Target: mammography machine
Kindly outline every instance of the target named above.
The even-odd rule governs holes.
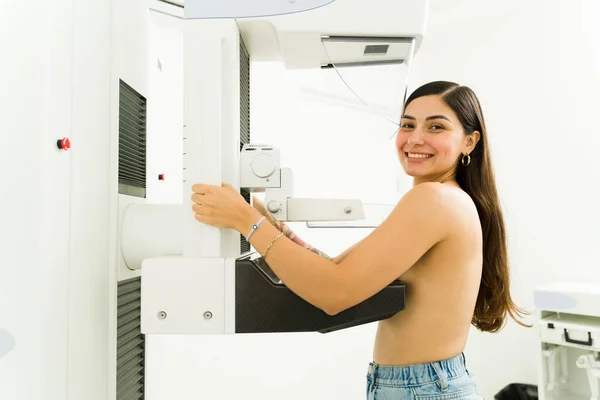
[[[190,194],[193,183],[231,183],[250,202],[252,192],[265,192],[265,205],[279,220],[340,223],[365,220],[361,199],[310,199],[294,197],[292,173],[275,143],[253,143],[250,120],[250,71],[252,63],[279,62],[289,69],[321,69],[363,67],[392,64],[409,66],[423,39],[428,2],[420,0],[389,0],[281,1],[297,8],[291,12],[245,12],[244,18],[227,18],[217,13],[201,18],[201,0],[74,3],[62,0],[50,4],[37,0],[15,8],[12,20],[4,25],[16,31],[8,73],[21,78],[11,81],[8,92],[29,100],[2,105],[15,111],[3,123],[25,133],[18,136],[3,168],[15,171],[6,181],[2,208],[11,212],[3,216],[3,258],[0,283],[0,373],[0,398],[20,400],[138,399],[144,396],[145,335],[155,334],[220,334],[277,332],[329,332],[384,319],[404,309],[404,285],[397,281],[363,303],[336,315],[328,315],[289,291],[240,233],[204,226],[192,218]],[[181,176],[148,169],[148,158],[159,157],[164,143],[183,143]],[[156,182],[182,186],[182,199],[166,204],[152,204],[149,193]],[[19,193],[18,200],[7,193]],[[159,73],[163,80],[152,80]]]

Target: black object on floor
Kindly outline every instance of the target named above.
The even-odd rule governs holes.
[[[512,383],[503,389],[495,395],[494,400],[538,400],[538,388],[534,385],[526,384]]]

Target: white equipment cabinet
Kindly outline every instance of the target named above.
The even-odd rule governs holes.
[[[536,289],[534,295],[541,345],[541,367],[539,373],[539,400],[598,400],[600,387],[600,285],[569,283],[560,283]]]

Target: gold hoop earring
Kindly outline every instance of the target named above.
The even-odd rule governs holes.
[[[464,154],[462,158],[462,165],[466,167],[467,166],[470,164],[471,160],[471,158],[469,154]]]

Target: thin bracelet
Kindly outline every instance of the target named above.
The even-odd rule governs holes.
[[[257,230],[259,226],[266,218],[264,216],[258,220],[255,224],[253,224],[249,232],[246,237],[246,240],[249,241],[251,235]]]
[[[271,241],[267,247],[264,254],[263,253],[263,257],[266,261],[267,252],[268,253],[274,242],[282,236],[283,236],[283,232],[281,232],[273,239]]]

